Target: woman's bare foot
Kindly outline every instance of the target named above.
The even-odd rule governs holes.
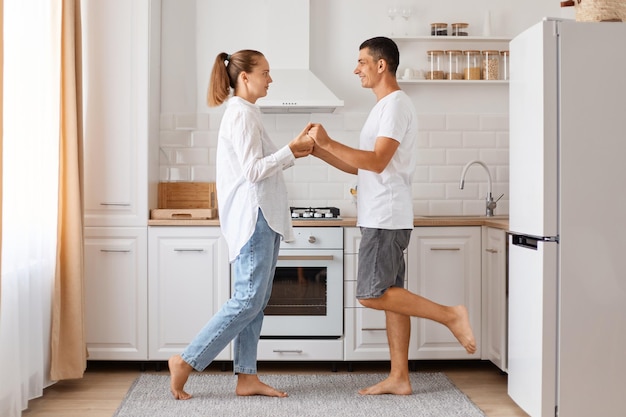
[[[469,320],[469,315],[466,307],[462,305],[451,307],[456,315],[456,319],[449,323],[448,326],[453,334],[470,355],[476,352],[476,343],[472,329]]]
[[[240,396],[247,396],[260,395],[272,397],[288,397],[287,393],[278,390],[261,382],[256,374],[238,374],[238,381],[235,393]]]
[[[372,386],[359,390],[359,394],[364,395],[380,395],[384,394],[403,395],[408,395],[412,394],[412,388],[410,382],[406,379],[398,379],[390,377]]]
[[[193,369],[189,364],[184,361],[180,355],[176,355],[169,358],[168,363],[171,381],[170,382],[170,389],[175,399],[185,400],[191,398],[191,395],[184,391],[184,386],[189,376]]]

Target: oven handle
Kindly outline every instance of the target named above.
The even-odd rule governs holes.
[[[277,260],[296,260],[311,261],[309,260],[316,261],[320,260],[323,261],[330,261],[334,259],[334,255],[312,255],[308,256],[304,255],[279,255]]]

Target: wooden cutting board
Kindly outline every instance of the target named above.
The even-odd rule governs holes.
[[[158,209],[217,209],[217,197],[215,183],[211,182],[160,182],[158,190]]]

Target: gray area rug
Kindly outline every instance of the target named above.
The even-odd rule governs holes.
[[[239,397],[235,395],[236,376],[196,373],[192,373],[184,389],[194,396],[188,400],[175,400],[169,390],[169,375],[142,374],[135,381],[113,417],[314,417],[318,416],[329,417],[392,417],[409,416],[432,417],[485,417],[484,413],[442,373],[410,373],[413,395],[403,396],[386,395],[374,396],[363,396],[358,394],[357,390],[372,385],[385,378],[386,374],[341,373],[329,375],[259,375],[262,381],[288,393],[288,398],[271,398],[259,396]]]

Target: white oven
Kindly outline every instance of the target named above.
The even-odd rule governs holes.
[[[295,240],[291,242],[281,242],[280,251],[274,278],[272,294],[265,311],[265,316],[261,333],[261,338],[340,338],[343,334],[343,227],[294,227]]]

